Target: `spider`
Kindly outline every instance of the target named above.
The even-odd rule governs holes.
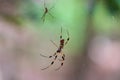
[[[54,54],[50,56],[47,56],[40,54],[42,57],[51,58],[53,58],[53,60],[50,65],[40,70],[44,70],[52,66],[56,60],[57,58],[58,60],[59,61],[61,62],[61,65],[56,69],[54,70],[58,70],[63,66],[65,58],[65,55],[62,51],[64,47],[68,42],[70,38],[69,39],[69,34],[67,30],[68,37],[66,41],[64,41],[66,40],[62,38],[62,28],[61,28],[60,41],[60,43],[58,47],[51,39],[51,42],[58,48]],[[58,55],[62,54],[60,55],[62,55],[61,58],[62,59],[58,59]]]
[[[54,7],[52,7],[49,9],[46,7],[45,0],[44,1],[44,12],[41,18],[43,21],[44,23],[46,14],[48,14],[53,17],[54,16],[50,13],[48,12]]]

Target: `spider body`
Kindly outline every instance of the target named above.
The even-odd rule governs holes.
[[[61,40],[60,41],[60,45],[57,51],[58,53],[62,53],[61,52],[64,46],[64,39],[63,39]]]
[[[60,39],[60,44],[63,48],[64,44],[64,41],[66,40],[63,39],[61,41]]]
[[[45,6],[45,10],[44,14],[46,14],[48,12],[48,8],[46,7]]]
[[[40,54],[41,56],[49,58],[53,58],[54,59],[48,67],[41,69],[44,70],[48,68],[53,65],[57,58],[61,63],[61,66],[54,70],[59,70],[63,65],[65,59],[65,55],[62,51],[65,45],[68,43],[69,39],[69,35],[68,33],[68,37],[66,41],[64,41],[66,40],[62,38],[62,27],[61,29],[60,42],[59,47],[51,40],[52,43],[58,48],[55,53],[51,56],[48,57]],[[58,55],[61,54],[62,55],[61,59],[58,59]]]

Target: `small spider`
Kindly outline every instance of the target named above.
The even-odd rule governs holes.
[[[43,21],[44,23],[46,14],[48,14],[52,17],[54,16],[50,13],[48,12],[54,7],[52,7],[49,9],[46,7],[45,0],[44,1],[44,12],[41,18]]]
[[[65,55],[62,51],[64,47],[68,42],[70,38],[69,37],[69,33],[67,31],[68,37],[66,41],[64,41],[66,40],[62,38],[62,27],[61,29],[60,42],[59,46],[58,46],[51,40],[52,43],[58,48],[54,54],[50,56],[47,56],[40,54],[42,57],[51,58],[53,58],[54,59],[49,66],[46,67],[41,70],[44,70],[48,68],[53,65],[56,60],[57,59],[61,62],[61,66],[54,70],[59,70],[63,65],[65,59]],[[62,55],[61,59],[56,58],[59,56],[57,55],[61,54]]]

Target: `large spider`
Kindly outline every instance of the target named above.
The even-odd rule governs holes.
[[[59,70],[63,65],[65,59],[65,55],[62,51],[64,47],[68,42],[70,38],[69,39],[69,34],[67,30],[68,37],[66,41],[64,41],[66,40],[62,38],[62,27],[61,29],[60,42],[59,46],[58,46],[51,40],[52,43],[58,48],[54,54],[50,56],[47,56],[40,54],[42,57],[51,58],[53,58],[53,60],[50,65],[40,70],[44,70],[48,68],[53,65],[57,58],[58,60],[58,61],[62,62],[61,63],[61,66],[54,70]],[[58,54],[59,56],[61,53],[61,56],[62,54],[61,59],[58,59]]]

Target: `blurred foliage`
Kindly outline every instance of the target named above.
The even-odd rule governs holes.
[[[24,23],[23,19],[19,16],[13,16],[4,14],[0,14],[2,15],[3,18],[4,16],[4,19],[11,23],[18,24],[16,25],[20,25],[24,24]]]
[[[107,8],[108,11],[109,9],[109,11],[112,15],[119,14],[120,12],[120,6],[118,0],[104,0],[105,4]]]

